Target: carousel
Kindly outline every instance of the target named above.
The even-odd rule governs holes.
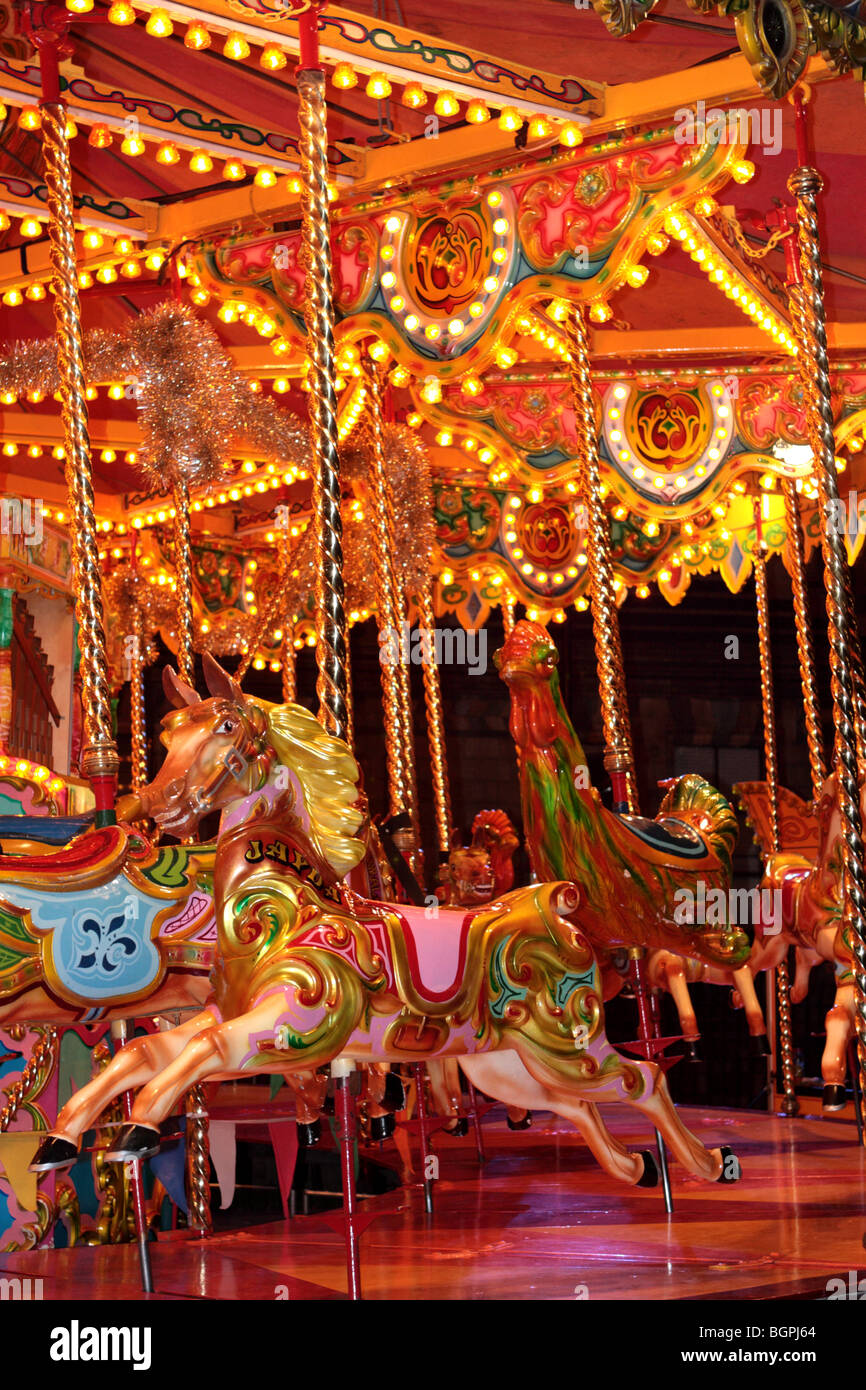
[[[16,1300],[822,1299],[860,1296],[866,1035],[866,897],[860,772],[866,758],[866,688],[858,619],[858,562],[866,528],[866,269],[861,250],[866,9],[829,0],[595,0],[514,6],[375,0],[345,10],[322,0],[3,1],[0,60],[0,1291]]]

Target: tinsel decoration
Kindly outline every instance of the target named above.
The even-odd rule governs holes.
[[[83,339],[88,382],[126,381],[135,388],[143,443],[136,462],[153,490],[167,493],[178,476],[185,478],[190,488],[202,488],[214,482],[235,451],[244,450],[282,466],[309,467],[311,455],[307,428],[294,416],[253,392],[210,326],[198,319],[190,307],[171,301],[139,317],[126,336],[93,329]],[[50,395],[59,385],[55,342],[51,338],[17,344],[0,356],[0,391],[24,395],[35,390]]]

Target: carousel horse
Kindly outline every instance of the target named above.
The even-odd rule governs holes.
[[[771,848],[768,794],[766,783],[741,783],[734,788],[753,828],[766,862],[762,889],[779,894],[781,905],[781,931],[766,932],[756,941],[750,966],[754,973],[786,962],[791,945],[796,948],[796,969],[791,991],[791,1002],[800,1002],[806,997],[810,970],[825,960],[833,965],[836,977],[836,998],[825,1019],[826,1039],[821,1065],[824,1084],[823,1105],[828,1112],[844,1107],[847,1049],[855,1031],[854,959],[848,932],[843,924],[844,872],[841,818],[836,797],[836,778],[832,775],[825,779],[814,808],[780,788],[781,822],[780,839],[786,845],[796,840],[799,846],[774,853]],[[861,815],[866,816],[866,785],[861,784]]]
[[[177,709],[164,720],[165,761],[159,774],[124,811],[130,819],[146,814],[177,836],[189,835],[205,812],[222,809],[213,878],[218,947],[211,996],[202,1013],[171,1030],[130,1041],[99,1076],[72,1096],[34,1159],[35,1172],[73,1164],[81,1136],[111,1098],[137,1089],[130,1122],[115,1139],[109,1157],[121,1160],[141,1158],[157,1150],[160,1126],[191,1085],[258,1072],[311,1075],[327,1063],[395,1063],[455,1055],[477,1087],[508,1104],[551,1110],[573,1122],[606,1172],[630,1184],[654,1185],[659,1176],[650,1151],[631,1153],[608,1134],[596,1105],[600,1100],[622,1100],[643,1113],[690,1172],[708,1181],[735,1180],[739,1164],[723,1149],[708,1150],[684,1127],[671,1101],[663,1073],[655,1064],[620,1056],[605,1038],[598,966],[580,924],[582,893],[561,880],[517,890],[482,909],[441,911],[434,921],[420,908],[367,899],[340,882],[363,858],[357,765],[349,749],[298,705],[273,706],[249,697],[207,656],[208,700],[167,672]]]

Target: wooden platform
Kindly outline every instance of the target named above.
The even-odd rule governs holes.
[[[456,1300],[769,1299],[826,1298],[827,1279],[865,1268],[863,1199],[866,1159],[852,1123],[810,1116],[792,1121],[755,1112],[682,1108],[684,1121],[709,1145],[729,1144],[743,1161],[743,1178],[737,1186],[708,1186],[672,1166],[676,1212],[667,1218],[660,1191],[621,1187],[601,1173],[574,1132],[562,1121],[540,1113],[531,1132],[510,1133],[498,1107],[484,1121],[488,1160],[481,1169],[471,1140],[436,1136],[441,1178],[435,1185],[436,1215],[425,1218],[420,1187],[407,1188],[363,1202],[362,1211],[376,1216],[361,1237],[363,1294],[366,1299]],[[342,1237],[318,1215],[200,1239],[161,1241],[152,1247],[157,1299],[340,1299],[346,1288]],[[136,1249],[126,1246],[47,1251],[0,1256],[0,1272],[43,1277],[45,1299],[139,1299]],[[611,1129],[632,1146],[647,1147],[648,1132],[620,1107],[603,1107]]]

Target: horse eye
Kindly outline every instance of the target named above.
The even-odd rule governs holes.
[[[216,731],[219,734],[224,734],[233,733],[235,729],[235,722],[230,718],[226,718],[218,727]]]

